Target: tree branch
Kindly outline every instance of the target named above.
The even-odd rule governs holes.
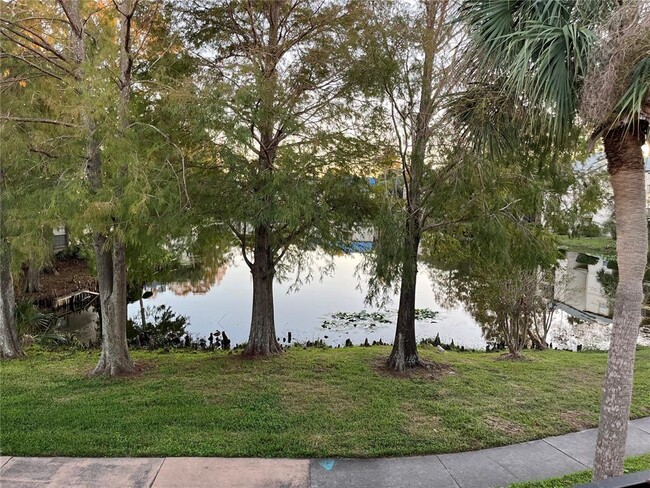
[[[460,217],[460,218],[444,221],[428,224],[422,227],[420,231],[424,232],[443,227],[456,223],[467,222],[467,217]]]
[[[18,122],[37,123],[65,126],[66,127],[78,127],[78,125],[57,120],[52,119],[38,118],[17,117],[11,116],[8,114],[0,114],[0,120],[6,120]]]
[[[16,55],[9,53],[2,53],[2,56],[8,56],[23,62],[30,66],[47,75],[55,78],[59,80],[59,81],[63,81],[63,78],[52,72],[35,64],[21,56]]]
[[[252,270],[254,263],[250,261],[247,254],[246,245],[246,229],[244,223],[244,228],[243,232],[239,232],[234,225],[229,222],[228,225],[230,229],[235,235],[238,239],[240,243],[240,247],[242,252],[243,257],[248,267]]]

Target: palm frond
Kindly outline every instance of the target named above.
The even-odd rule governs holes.
[[[582,22],[578,15],[577,2],[570,0],[538,1],[534,0],[466,0],[462,11],[471,33],[471,50],[484,56],[477,71],[485,79],[503,79],[502,91],[521,97],[528,113],[527,127],[552,132],[560,140],[564,138],[573,124],[578,110],[581,87],[588,71],[591,51],[598,38],[588,22]]]
[[[561,27],[533,22],[527,22],[523,29],[513,34],[514,43],[520,47],[508,69],[508,88],[524,95],[535,117],[543,119],[551,131],[560,137],[565,134],[575,118],[578,106],[581,84],[587,73],[590,51],[594,44],[595,35],[590,29],[567,23]]]
[[[616,116],[616,120],[631,120],[638,119],[641,115],[644,103],[648,95],[650,88],[650,55],[640,60],[634,67],[630,75],[628,82],[628,86],[625,92],[618,102],[615,110]]]
[[[498,156],[508,153],[516,144],[517,123],[521,121],[522,116],[520,102],[503,90],[498,83],[472,83],[449,99],[445,108],[455,122],[460,139],[470,146],[477,155],[486,153]]]

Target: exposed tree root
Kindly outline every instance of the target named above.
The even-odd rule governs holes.
[[[137,371],[135,364],[128,358],[112,359],[114,360],[108,359],[106,354],[102,352],[99,362],[90,374],[93,376],[109,376],[114,377],[134,375]]]

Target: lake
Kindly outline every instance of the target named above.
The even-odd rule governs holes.
[[[334,272],[323,277],[315,270],[313,280],[292,292],[293,280],[289,279],[274,286],[276,331],[281,343],[291,331],[293,341],[302,343],[321,339],[331,346],[343,345],[349,338],[356,346],[367,340],[391,343],[394,337],[398,296],[390,293],[393,302],[382,308],[365,304],[368,276],[358,270],[364,256],[358,252],[333,257]],[[169,305],[175,313],[188,317],[190,324],[187,329],[191,334],[206,337],[216,330],[225,331],[234,345],[247,341],[251,314],[252,282],[250,272],[240,255],[236,255],[232,262],[212,272],[202,280],[149,285],[146,289],[151,290],[154,294],[144,301],[146,307]],[[421,265],[417,283],[416,308],[424,310],[416,324],[417,339],[433,338],[439,333],[441,341],[472,349],[485,349],[486,343],[479,325],[461,303],[445,307],[448,301],[443,290],[435,284],[432,273],[444,273]],[[555,347],[575,349],[579,343],[585,348],[604,349],[608,347],[611,324],[604,321],[571,321],[570,307],[556,309],[549,339]],[[129,305],[128,312],[131,319],[139,317],[140,310],[138,302]],[[329,259],[317,254],[314,259],[317,268],[327,265]],[[650,334],[644,333],[639,338],[639,344],[650,345]],[[432,319],[429,310],[437,313]]]
[[[390,294],[393,303],[381,308],[365,304],[367,276],[357,270],[363,258],[360,252],[333,257],[334,271],[331,275],[321,276],[317,269],[328,265],[328,259],[319,255],[315,259],[314,279],[291,292],[295,279],[288,279],[274,286],[276,332],[281,341],[291,332],[294,341],[303,342],[321,339],[332,345],[344,344],[348,338],[355,344],[374,341],[393,342],[397,296]],[[211,278],[193,282],[158,284],[147,287],[154,295],[144,301],[145,306],[168,305],[178,314],[187,316],[190,320],[189,333],[205,336],[216,330],[225,330],[234,344],[246,342],[251,317],[252,283],[250,271],[241,257],[237,255],[231,263],[220,268]],[[418,277],[416,308],[439,312],[435,318],[423,318],[417,321],[416,331],[418,338],[432,338],[439,333],[442,342],[452,342],[470,348],[484,349],[486,344],[479,327],[463,306],[445,309],[434,298],[433,287],[428,273],[422,272]],[[138,302],[129,305],[129,317],[138,318],[140,311]],[[353,326],[345,317],[335,317],[341,312],[355,314]],[[368,317],[358,313],[368,311]]]

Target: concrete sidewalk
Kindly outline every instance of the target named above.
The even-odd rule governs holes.
[[[596,429],[503,447],[462,453],[401,458],[301,460],[280,459],[214,458],[36,458],[0,457],[0,488],[27,488],[108,487],[199,488],[208,487],[231,488],[337,488],[344,487],[365,488],[434,487],[465,488],[502,487],[514,482],[536,480],[563,475],[590,468],[595,453]],[[650,417],[630,422],[627,447],[627,456],[650,453]]]

